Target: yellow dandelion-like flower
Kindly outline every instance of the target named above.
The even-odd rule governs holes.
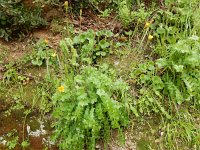
[[[58,87],[58,91],[60,92],[64,92],[64,86],[62,85]]]
[[[64,6],[67,11],[68,9],[68,1],[65,1]]]
[[[150,41],[153,39],[153,35],[149,35],[148,38],[149,42]]]
[[[55,52],[50,56],[54,57],[58,56],[57,55]]]
[[[146,29],[150,27],[151,23],[150,22],[146,22],[144,28]]]
[[[80,16],[82,16],[82,9],[80,9]]]
[[[47,45],[49,43],[48,39],[45,39],[44,41]]]

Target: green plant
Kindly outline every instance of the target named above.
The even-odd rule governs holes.
[[[191,105],[200,106],[199,97],[199,83],[200,85],[199,76],[199,63],[200,57],[199,59],[200,53],[199,49],[200,47],[199,42],[193,38],[190,37],[184,40],[180,40],[175,44],[169,45],[167,49],[170,54],[164,58],[160,58],[153,62],[148,62],[144,64],[139,65],[139,68],[135,69],[131,76],[134,78],[139,76],[139,80],[138,82],[142,87],[140,91],[142,90],[142,95],[147,96],[152,92],[150,98],[154,98],[150,101],[153,103],[158,100],[152,100],[155,99],[162,99],[167,97],[173,102],[180,105],[185,102],[189,102]],[[148,89],[150,85],[151,92]],[[146,98],[144,103],[147,103]],[[147,84],[147,90],[145,87]]]
[[[46,24],[45,20],[41,18],[41,11],[38,7],[34,9],[26,8],[23,4],[21,0],[19,1],[13,0],[9,1],[5,0],[1,0],[0,7],[0,37],[2,37],[8,40],[13,37],[19,36],[20,34],[23,35],[23,34],[28,32],[31,29]]]
[[[10,83],[12,81],[17,81],[17,76],[18,78],[17,73],[17,72],[16,68],[13,67],[13,63],[8,63],[10,64],[5,65],[6,70],[3,77],[3,82],[6,84]]]
[[[4,64],[5,59],[4,59],[8,53],[8,51],[7,47],[4,46],[0,44],[1,53],[0,54],[0,65]]]
[[[50,65],[54,63],[55,63],[55,59],[57,56],[57,55],[52,48],[50,48],[48,44],[48,40],[40,39],[34,46],[33,51],[34,49],[33,53],[30,57],[31,62],[33,65],[40,66],[44,64],[44,63]]]
[[[53,97],[53,102],[55,106],[53,116],[56,120],[54,123],[55,130],[54,134],[53,139],[58,141],[60,149],[67,149],[76,150],[83,149],[86,145],[87,149],[95,149],[95,145],[96,141],[102,137],[105,145],[107,144],[109,139],[110,135],[112,129],[116,129],[121,132],[122,128],[127,125],[129,121],[128,114],[129,107],[127,95],[128,86],[121,80],[117,79],[113,71],[104,66],[98,70],[93,67],[82,67],[80,74],[73,76],[73,73],[68,75],[61,80],[61,85],[55,93]]]
[[[145,10],[144,5],[141,4],[137,11],[132,10],[132,5],[127,2],[126,0],[123,0],[118,3],[118,16],[120,20],[121,20],[123,24],[126,28],[131,26],[133,23],[137,23],[135,24],[138,29],[138,25],[141,24],[143,25],[146,20],[152,13],[152,12],[148,10],[149,11]]]
[[[198,76],[199,54],[199,37],[196,35],[191,35],[192,31],[192,25],[194,24],[191,11],[198,9],[194,6],[196,1],[191,2],[187,2],[185,3],[179,2],[179,10],[176,6],[166,11],[159,10],[156,14],[156,18],[155,23],[151,24],[151,28],[155,33],[153,34],[157,37],[157,41],[154,52],[153,50],[150,56],[154,55],[155,62],[151,61],[141,65],[133,72],[132,77],[135,78],[140,77],[139,84],[142,86],[150,85],[150,89],[153,89],[153,93],[159,97],[163,94],[166,96],[168,95],[172,101],[176,101],[177,104],[180,104],[186,101],[192,101],[197,98],[198,99]],[[175,13],[171,12],[175,9],[177,12]],[[191,89],[194,87],[195,91]],[[198,101],[194,104],[199,103]],[[194,94],[196,96],[194,99]]]
[[[25,109],[24,114],[25,116],[23,122],[23,139],[21,140],[23,140],[21,144],[21,145],[23,149],[24,150],[26,146],[27,147],[30,143],[26,140],[25,139],[25,129],[27,116],[31,113],[32,110],[30,109],[26,110]]]
[[[3,83],[6,85],[10,85],[14,83],[25,84],[29,81],[29,77],[26,76],[20,73],[20,67],[19,63],[11,62],[7,64],[4,64],[5,70],[5,72],[3,74]]]
[[[22,142],[21,145],[23,149],[29,146],[31,144],[26,140]]]
[[[111,10],[110,9],[106,9],[103,11],[101,11],[101,15],[98,16],[105,18],[109,16],[111,12]]]
[[[11,131],[7,134],[8,141],[6,143],[7,148],[10,149],[14,149],[18,143],[19,136],[18,138],[17,134],[16,136],[17,130],[15,129]]]
[[[193,116],[195,116],[195,115],[190,113],[186,110],[178,110],[178,112],[174,118],[170,120],[166,121],[163,121],[162,126],[163,126],[162,130],[164,131],[163,135],[163,139],[162,141],[167,149],[188,149],[186,148],[195,149],[199,149],[200,147],[199,141],[200,137],[200,131],[196,121],[195,120]]]
[[[161,58],[156,61],[156,63],[161,70],[165,69],[166,75],[163,76],[163,80],[167,82],[168,85],[167,88],[171,96],[175,98],[177,103],[180,104],[186,101],[189,101],[196,105],[199,105],[200,103],[198,100],[199,96],[199,73],[198,74],[200,67],[199,69],[200,60],[199,62],[200,50],[199,52],[200,45],[198,41],[194,38],[190,37],[189,38],[182,40],[180,40],[175,44],[169,46],[170,55],[169,57]]]
[[[165,85],[162,80],[160,76],[157,75],[157,71],[154,62],[150,61],[149,61],[146,63],[140,64],[138,68],[134,68],[136,69],[131,73],[131,77],[134,79],[137,79],[138,77],[137,84],[140,88],[138,91],[139,96],[135,103],[140,113],[146,114],[150,115],[152,112],[156,113],[160,113],[167,117],[168,119],[171,117],[169,113],[168,113],[163,105],[163,101],[164,97],[161,94]]]
[[[74,37],[72,41],[70,38],[66,38],[60,42],[60,46],[62,51],[66,54],[71,55],[66,58],[70,58],[73,65],[77,65],[78,62],[85,62],[89,64],[90,64],[95,61],[96,61],[97,58],[101,58],[109,54],[110,53],[112,53],[112,44],[113,42],[111,38],[113,35],[113,33],[112,32],[108,30],[104,30],[95,32],[92,30],[88,30],[88,31]],[[80,55],[80,59],[79,57]]]
[[[197,28],[193,19],[191,11],[200,10],[195,5],[197,1],[184,2],[180,2],[172,8],[166,11],[158,11],[156,15],[156,20],[150,27],[150,32],[154,32],[157,42],[155,45],[155,49],[150,53],[149,58],[143,63],[135,67],[131,74],[132,79],[135,81],[137,89],[137,97],[134,104],[140,114],[141,113],[147,115],[157,114],[163,118],[163,122],[162,126],[164,134],[162,138],[162,143],[166,149],[180,149],[178,148],[186,149],[190,148],[197,149],[199,148],[199,127],[195,126],[198,119],[195,118],[196,113],[199,113],[200,104],[199,99],[199,84],[200,86],[199,73],[200,48],[199,41],[199,32],[197,32]],[[146,40],[142,40],[143,43]]]
[[[47,82],[43,81],[43,84],[39,86],[39,84],[37,87],[35,93],[37,94],[36,96],[37,102],[34,102],[37,104],[35,104],[38,109],[39,107],[39,111],[41,114],[41,116],[43,116],[47,113],[51,111],[52,107],[53,106],[52,101],[50,96],[52,95],[52,91],[50,86],[54,85],[53,84],[51,81],[51,83],[46,81]]]

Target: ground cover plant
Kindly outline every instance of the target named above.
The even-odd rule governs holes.
[[[125,0],[114,0],[104,1],[92,0],[82,1],[36,0],[32,3],[28,1],[1,1],[0,3],[0,33],[2,38],[9,42],[0,40],[0,121],[0,149],[64,149],[77,150],[86,149],[90,150],[97,149],[122,149],[157,150],[164,149],[175,150],[200,149],[200,72],[200,39],[199,26],[200,0],[190,0],[174,1],[170,0],[158,1],[139,0],[135,1]],[[61,16],[57,16],[50,22],[44,16],[53,12],[54,8],[59,8]],[[19,37],[22,33],[28,35],[23,41],[10,40]],[[48,24],[45,28],[31,33],[30,29]]]
[[[7,40],[10,38],[18,36],[18,37],[24,35],[22,34],[27,34],[27,32],[31,29],[35,27],[44,25],[46,24],[45,20],[41,17],[41,9],[38,7],[34,8],[33,7],[31,11],[30,8],[25,7],[22,1],[10,0],[12,1],[2,0],[1,0],[0,5],[0,37],[2,37],[6,39]]]
[[[107,68],[103,68],[99,70],[93,67],[84,67],[79,74],[73,77],[68,77],[61,80],[61,84],[58,88],[58,90],[53,96],[53,103],[55,103],[56,107],[52,115],[59,121],[56,121],[54,125],[56,129],[54,136],[55,139],[58,139],[59,143],[59,147],[62,149],[82,149],[86,147],[88,149],[95,149],[96,145],[96,140],[102,137],[105,142],[105,147],[106,149],[106,144],[109,140],[110,134],[112,129],[118,129],[120,133],[122,131],[121,127],[125,126],[129,123],[128,110],[129,108],[128,103],[128,99],[126,95],[126,91],[128,90],[128,86],[124,82],[120,80],[116,80],[113,74],[113,70],[107,70]],[[84,145],[86,141],[87,146]]]

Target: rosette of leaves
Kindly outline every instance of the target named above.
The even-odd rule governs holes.
[[[64,55],[67,55],[66,58],[70,58],[68,57],[71,56],[71,60],[69,61],[73,62],[72,64],[77,66],[77,63],[84,62],[85,62],[88,64],[90,64],[94,62],[99,58],[105,57],[106,56],[112,53],[112,46],[113,40],[110,38],[113,37],[113,33],[109,30],[101,30],[97,32],[94,32],[93,30],[89,30],[85,32],[76,36],[72,39],[68,38],[64,38],[66,39],[60,41],[60,47]]]
[[[48,65],[52,65],[54,63],[55,65],[55,60],[52,55],[53,53],[53,49],[50,48],[47,43],[46,44],[44,39],[40,39],[34,46],[33,49],[34,51],[32,55],[30,55],[30,59],[32,64],[36,66],[40,66],[46,63],[47,64],[48,62]]]
[[[75,77],[68,75],[66,79],[63,79],[62,86],[64,86],[64,91],[61,92],[57,91],[53,96],[53,101],[55,106],[53,116],[55,119],[54,125],[55,129],[54,135],[53,137],[54,141],[58,141],[59,149],[82,150],[83,148],[90,149],[95,149],[96,141],[101,138],[104,140],[105,144],[107,143],[112,129],[117,129],[121,132],[121,128],[127,125],[129,120],[128,115],[128,101],[126,93],[128,89],[127,84],[121,80],[117,79],[112,69],[108,71],[107,66],[99,70],[93,67],[85,67],[81,70],[80,74],[76,75]]]

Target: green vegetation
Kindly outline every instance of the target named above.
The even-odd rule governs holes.
[[[60,7],[64,14],[61,20],[54,18],[50,24],[50,28],[54,34],[53,36],[59,35],[59,40],[52,40],[49,36],[39,39],[30,37],[25,48],[28,52],[17,60],[7,57],[14,52],[1,45],[0,58],[0,102],[4,107],[0,107],[0,119],[23,110],[21,115],[23,131],[21,137],[15,128],[4,135],[0,135],[0,143],[7,139],[6,148],[13,149],[18,146],[24,149],[31,147],[30,128],[27,121],[35,114],[39,114],[40,120],[46,121],[51,124],[51,139],[59,149],[79,150],[84,149],[94,150],[100,145],[102,149],[109,149],[116,132],[121,142],[122,147],[129,140],[125,132],[133,136],[135,127],[141,128],[145,135],[149,137],[145,144],[145,149],[164,149],[175,150],[200,149],[200,93],[200,30],[199,26],[200,0],[184,0],[175,2],[171,0],[166,0],[162,5],[155,1],[151,2],[138,0],[134,2],[127,0],[114,0],[106,1],[90,0],[86,1],[62,2],[56,0],[46,1],[36,1],[34,7],[29,7],[20,1],[4,1],[0,2],[0,35],[7,40],[23,33],[29,33],[30,29],[44,25],[46,17],[42,18],[37,6]],[[138,147],[145,141],[143,137],[134,138]],[[88,12],[96,17],[89,21]],[[101,27],[107,20],[108,24]],[[143,125],[149,128],[143,130]],[[91,22],[95,18],[98,22]],[[47,145],[42,147],[48,149]],[[43,127],[39,126],[42,132]]]
[[[60,88],[59,86],[57,92],[53,96],[53,102],[56,107],[53,113],[53,115],[57,120],[54,125],[56,129],[55,132],[54,138],[59,139],[59,147],[62,149],[81,149],[85,147],[85,141],[87,144],[87,149],[95,149],[96,140],[102,137],[106,145],[108,141],[110,136],[111,129],[117,129],[121,132],[121,127],[126,126],[129,122],[127,113],[129,108],[128,104],[128,100],[126,94],[128,87],[124,82],[120,80],[116,80],[113,70],[109,70],[106,65],[99,69],[92,67],[84,67],[78,75],[73,76],[69,74],[67,78],[62,79]]]
[[[45,25],[46,23],[44,19],[42,18],[41,17],[41,11],[39,7],[33,8],[28,8],[24,6],[21,0],[20,1],[14,0],[1,0],[0,3],[0,37],[2,37],[6,39],[7,40],[12,37],[17,36],[22,36],[23,34],[28,32],[29,30],[38,26]]]

